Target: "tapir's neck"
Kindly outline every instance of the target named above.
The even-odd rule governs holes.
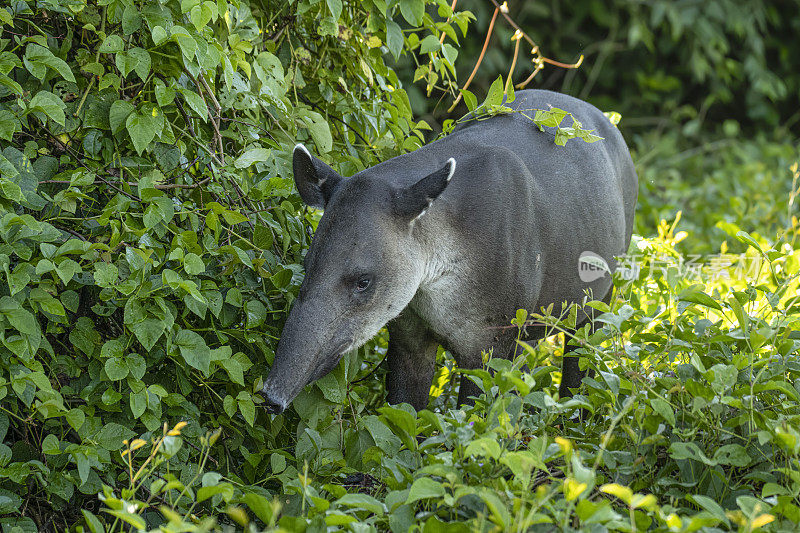
[[[451,235],[449,225],[441,217],[437,217],[437,212],[430,212],[420,219],[412,230],[414,240],[420,248],[417,257],[420,264],[420,290],[431,289],[439,285],[455,272],[458,262],[458,257],[453,236]]]

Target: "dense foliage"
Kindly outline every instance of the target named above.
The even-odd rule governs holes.
[[[541,2],[507,2],[509,16],[530,35],[548,57],[570,64],[584,55],[583,68],[566,70],[548,67],[537,76],[535,87],[566,92],[623,113],[627,135],[655,129],[662,131],[680,126],[681,133],[696,142],[718,129],[740,129],[750,134],[766,128],[792,128],[796,135],[800,129],[800,115],[796,105],[800,82],[800,60],[794,52],[800,24],[800,7],[797,3],[772,0],[714,0],[694,1],[652,0],[644,3],[627,0],[584,0],[564,3],[554,0]],[[484,91],[498,74],[508,74],[515,43],[512,39],[514,29],[499,16],[483,63],[473,84],[478,92]],[[467,77],[479,53],[495,7],[491,0],[460,0],[457,5],[474,13],[477,19],[473,29],[475,38],[463,41],[460,52],[465,59],[457,67],[460,81]],[[436,107],[437,100],[423,97],[419,88],[409,89],[416,112],[441,114],[449,105]],[[523,42],[515,70],[517,83],[525,79],[532,69],[530,47]]]
[[[257,411],[253,392],[268,369],[279,328],[301,280],[300,260],[309,240],[304,219],[313,220],[293,194],[289,157],[293,144],[302,140],[346,174],[421,144],[420,124],[414,122],[402,85],[384,60],[409,48],[399,23],[419,27],[413,38],[465,31],[469,13],[452,14],[444,2],[429,16],[421,0],[388,7],[384,2],[214,2],[138,2],[116,0],[98,2],[17,2],[0,10],[5,35],[0,44],[0,137],[2,144],[0,191],[0,264],[5,282],[0,289],[0,370],[3,513],[23,513],[43,529],[75,523],[81,506],[90,506],[104,485],[118,487],[123,443],[137,435],[160,431],[162,421],[193,421],[182,433],[191,439],[223,427],[227,453],[213,459],[219,469],[247,483],[263,481],[275,449],[287,454],[297,426]],[[188,446],[178,451],[173,475],[187,483],[196,473],[199,450]],[[305,400],[326,412],[319,388]],[[337,379],[327,379],[326,394],[337,400]],[[446,53],[431,69],[452,68]]]
[[[302,279],[301,259],[319,214],[303,207],[291,184],[290,152],[298,140],[346,175],[423,144],[430,126],[413,118],[428,84],[452,92],[457,72],[471,67],[492,7],[434,0],[214,0],[41,0],[0,6],[0,426],[0,523],[5,531],[153,529],[202,532],[221,526],[293,530],[526,530],[635,531],[794,530],[800,522],[800,463],[797,210],[798,172],[788,167],[799,156],[786,130],[741,141],[739,131],[781,122],[781,102],[798,87],[793,57],[779,34],[795,22],[779,17],[771,4],[752,3],[755,27],[742,22],[731,1],[715,0],[710,12],[663,3],[571,2],[569,15],[539,3],[541,26],[529,21],[531,35],[561,53],[545,29],[589,40],[611,25],[628,40],[627,70],[608,66],[619,44],[596,38],[605,63],[567,75],[589,77],[602,108],[624,111],[621,127],[635,148],[642,186],[635,250],[641,270],[631,280],[617,279],[619,296],[610,309],[599,303],[601,329],[582,347],[597,375],[574,400],[556,399],[561,342],[554,337],[512,362],[493,359],[473,375],[487,395],[473,407],[455,410],[456,368],[443,351],[429,411],[385,405],[381,378],[385,336],[348,355],[335,371],[304,391],[286,413],[274,417],[259,409],[258,389],[271,363],[280,328]],[[473,92],[488,95],[489,112],[502,111],[492,61],[509,61],[503,45],[491,48]],[[727,126],[708,127],[698,86],[718,102],[748,102]],[[681,130],[625,130],[629,111],[684,120]],[[715,270],[687,271],[681,249],[705,253],[747,252],[742,256],[718,256]],[[558,333],[570,320],[537,315]],[[718,135],[710,145],[686,147],[702,134]],[[579,129],[564,129],[564,135],[594,140]],[[678,228],[665,222],[684,209]],[[779,56],[779,74],[764,61]],[[530,319],[520,311],[515,328]]]

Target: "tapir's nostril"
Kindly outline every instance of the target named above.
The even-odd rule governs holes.
[[[261,405],[268,413],[273,414],[279,414],[283,412],[285,408],[282,402],[276,400],[271,397],[268,391],[262,390],[260,394],[264,398],[264,402]]]

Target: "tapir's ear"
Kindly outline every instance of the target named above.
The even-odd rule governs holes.
[[[312,156],[303,144],[297,144],[293,151],[293,169],[295,184],[304,202],[312,207],[324,209],[338,184],[344,179],[325,163]]]
[[[444,166],[438,170],[421,179],[412,185],[400,191],[395,200],[395,208],[398,215],[410,222],[415,220],[424,215],[433,202],[445,189],[452,178],[455,171],[456,163],[454,158],[450,158]]]

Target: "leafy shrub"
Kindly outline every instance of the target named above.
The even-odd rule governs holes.
[[[6,518],[2,523],[61,529],[78,519],[77,511],[106,486],[116,487],[127,467],[118,454],[124,443],[140,433],[159,432],[163,421],[190,421],[182,434],[194,440],[211,428],[224,429],[226,452],[215,459],[221,470],[249,484],[263,479],[270,466],[266,459],[292,441],[295,428],[258,410],[256,391],[273,357],[273,346],[302,277],[300,261],[309,239],[304,227],[315,222],[293,193],[289,158],[295,142],[304,141],[346,175],[421,144],[424,123],[413,121],[406,92],[385,59],[410,51],[410,41],[465,32],[470,13],[452,13],[446,3],[436,1],[428,14],[424,0],[387,4],[378,0],[343,2],[150,1],[104,0],[96,4],[79,1],[16,2],[0,9],[5,38],[0,41],[0,273],[7,283],[0,284],[0,472],[2,514],[25,512],[26,519]],[[185,446],[174,453],[172,473],[185,482],[195,477],[200,450]],[[454,68],[447,56],[431,65],[432,71]]]
[[[564,92],[587,100],[601,108],[622,112],[626,133],[681,129],[688,142],[684,149],[707,141],[709,133],[719,130],[726,121],[734,121],[746,135],[783,125],[798,135],[796,96],[800,87],[798,56],[793,53],[794,37],[798,30],[798,4],[778,1],[707,0],[703,2],[600,0],[583,0],[571,2],[508,2],[509,16],[528,33],[548,57],[570,64],[585,55],[581,69],[565,70],[548,66],[538,75],[532,86]],[[512,38],[515,29],[498,17],[492,40],[473,84],[475,93],[483,93],[498,74],[507,75],[515,44]],[[459,64],[459,79],[466,79],[480,51],[495,5],[479,0],[460,0],[458,5],[475,13],[474,39],[464,40],[460,54],[470,59]],[[426,98],[421,88],[413,87],[409,92],[415,111],[440,116],[443,110],[434,99]],[[530,47],[522,45],[514,79],[521,83],[532,71]],[[405,69],[414,69],[410,61],[403,64]]]
[[[160,476],[142,477],[138,494],[122,488],[123,497],[104,491],[105,510],[144,529],[146,502],[164,501],[160,511],[174,528],[191,526],[181,516],[201,510],[215,499],[228,511],[219,520],[286,530],[319,530],[329,527],[406,531],[413,527],[434,531],[516,530],[615,531],[792,531],[800,518],[794,495],[798,489],[797,458],[800,449],[798,329],[798,251],[787,245],[773,250],[740,231],[736,239],[749,246],[747,257],[753,264],[749,280],[701,275],[702,284],[680,277],[675,235],[668,232],[656,239],[638,239],[635,246],[642,269],[633,281],[616,280],[620,297],[611,306],[595,301],[599,330],[591,336],[586,328],[576,336],[595,373],[579,396],[555,400],[557,369],[546,362],[560,348],[549,342],[530,348],[516,361],[487,358],[485,368],[469,372],[485,394],[474,406],[453,410],[446,399],[434,409],[417,412],[408,406],[382,406],[373,415],[352,401],[335,412],[309,422],[296,446],[297,457],[272,452],[270,480],[281,485],[277,492],[244,486],[216,472],[196,472],[192,488],[172,474],[170,461],[159,463],[168,469]],[[572,326],[569,318],[518,313],[515,323],[519,326],[534,320],[556,333]],[[210,435],[200,440],[204,451],[216,436]],[[153,455],[167,457],[175,452],[163,447]],[[664,267],[665,253],[677,262]],[[129,448],[145,445],[134,440]]]

